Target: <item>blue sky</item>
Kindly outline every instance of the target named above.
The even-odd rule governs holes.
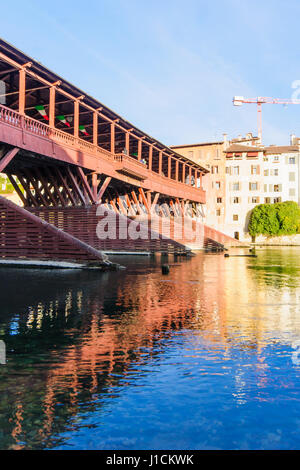
[[[251,131],[257,133],[256,105],[233,108],[232,97],[237,94],[247,97],[263,96],[291,98],[293,92],[292,83],[300,78],[300,46],[299,35],[300,1],[296,0],[281,1],[277,0],[216,0],[211,2],[200,0],[91,0],[85,2],[74,0],[43,2],[35,0],[15,0],[1,4],[1,37],[8,41],[105,104],[151,135],[170,145],[219,140],[225,131],[231,137]],[[300,134],[300,105],[263,105],[263,139],[265,144],[288,143],[290,133]]]

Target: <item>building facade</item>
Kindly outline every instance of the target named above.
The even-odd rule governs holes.
[[[300,206],[300,139],[292,135],[290,145],[284,146],[262,146],[258,138],[249,133],[244,138],[241,136],[228,142],[225,133],[223,142],[216,142],[173,147],[180,153],[195,161],[204,165],[211,171],[204,179],[204,187],[207,192],[206,223],[216,229],[221,231],[230,236],[240,240],[250,242],[251,238],[248,233],[248,226],[251,213],[254,207],[259,204],[292,201],[297,202]]]

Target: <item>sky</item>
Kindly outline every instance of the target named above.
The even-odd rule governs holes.
[[[300,97],[300,49],[299,32],[300,0],[210,0],[91,0],[85,1],[71,0],[44,2],[33,0],[15,0],[1,4],[1,37],[115,111],[133,124],[167,145],[178,145],[222,140],[223,132],[232,137],[252,131],[257,136],[257,115],[255,103],[235,108],[231,102],[234,95],[252,98],[259,96],[282,98]],[[288,144],[292,132],[300,137],[300,105],[263,105],[263,144]]]

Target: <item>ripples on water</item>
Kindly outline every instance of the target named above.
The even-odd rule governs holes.
[[[121,260],[127,267],[126,271],[101,274],[92,272],[64,271],[23,271],[11,269],[0,269],[1,301],[0,336],[7,344],[7,365],[0,365],[0,448],[5,449],[253,449],[299,449],[300,405],[299,400],[300,350],[299,278],[300,268],[300,250],[296,248],[258,250],[258,258],[225,258],[221,255],[200,254],[190,260],[181,260],[173,266],[168,276],[161,276],[160,259],[138,258]]]

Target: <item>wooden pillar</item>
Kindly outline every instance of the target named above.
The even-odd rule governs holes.
[[[182,182],[185,183],[185,176],[186,170],[185,172],[186,165],[187,164],[183,163],[182,170]]]
[[[111,123],[111,140],[110,149],[111,153],[115,154],[115,123]]]
[[[168,156],[168,177],[170,180],[171,176],[171,156]]]
[[[152,171],[152,166],[153,150],[153,146],[150,145],[149,148],[149,170]]]
[[[97,173],[93,173],[92,176],[92,188],[94,199],[97,200],[97,188],[98,184]]]
[[[130,142],[129,140],[130,136],[129,132],[126,132],[125,137],[125,147],[127,151],[127,152],[129,156],[129,147]]]
[[[78,138],[79,136],[79,101],[77,100],[75,101],[74,102],[74,137]]]
[[[179,162],[180,161],[176,160],[176,164],[175,177],[176,181],[178,181],[179,167]]]
[[[139,139],[138,142],[138,161],[140,161],[142,157],[142,140]]]
[[[98,146],[98,114],[99,113],[95,112],[93,114],[93,144],[96,146]]]
[[[191,187],[192,183],[192,168],[193,167],[189,166],[189,184]]]
[[[200,188],[202,189],[203,188],[202,183],[202,178],[203,174],[204,173],[200,172]]]
[[[49,92],[49,126],[53,128],[55,127],[55,104],[56,90],[54,86],[51,86]]]
[[[25,69],[20,69],[19,72],[19,113],[23,115],[25,114],[25,107],[26,79],[26,73]]]
[[[162,172],[162,161],[163,153],[161,150],[159,153],[159,173],[161,176]]]

